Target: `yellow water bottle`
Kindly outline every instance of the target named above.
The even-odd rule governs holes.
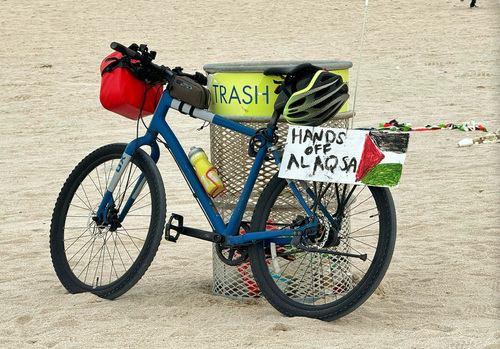
[[[192,147],[188,155],[189,159],[191,163],[194,167],[197,175],[205,190],[210,197],[214,198],[224,191],[226,188],[219,176],[218,170],[209,162],[207,156],[202,148],[196,147]]]

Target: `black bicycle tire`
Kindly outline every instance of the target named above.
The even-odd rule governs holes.
[[[379,231],[380,237],[372,263],[366,273],[353,289],[344,297],[329,304],[323,304],[318,306],[300,303],[290,298],[279,289],[270,273],[263,241],[252,244],[249,248],[249,256],[253,275],[262,293],[271,305],[286,316],[300,316],[314,318],[328,321],[337,319],[348,314],[357,308],[367,300],[380,284],[389,266],[395,244],[396,232],[396,214],[393,200],[389,188],[375,187],[368,187],[374,197],[380,217],[379,222]],[[276,200],[287,186],[287,181],[275,175],[268,184],[257,202],[251,224],[251,231],[265,230],[269,215]]]
[[[58,277],[63,286],[71,293],[91,292],[102,298],[114,299],[122,295],[135,285],[142,277],[149,267],[155,256],[162,238],[163,228],[165,224],[166,206],[166,200],[164,187],[161,175],[155,163],[147,153],[140,149],[133,155],[131,163],[140,170],[146,179],[151,199],[151,215],[144,243],[137,254],[136,258],[127,270],[119,277],[108,284],[100,286],[90,285],[84,282],[73,272],[68,260],[65,249],[65,225],[69,207],[80,185],[91,172],[101,165],[112,159],[119,160],[124,152],[126,144],[120,143],[105,145],[92,152],[79,163],[71,173],[63,186],[56,202],[51,222],[50,233],[50,249],[53,266]],[[99,202],[93,202],[96,206]]]

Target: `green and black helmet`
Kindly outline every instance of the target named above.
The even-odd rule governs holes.
[[[349,97],[347,84],[343,82],[342,76],[312,66],[320,70],[311,70],[306,74],[302,74],[291,79],[285,79],[281,93],[289,96],[283,109],[282,114],[285,120],[291,124],[298,125],[317,126],[322,124],[336,115]]]

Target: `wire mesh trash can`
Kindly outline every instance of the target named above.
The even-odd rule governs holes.
[[[269,122],[277,95],[273,92],[277,84],[273,81],[281,79],[276,76],[266,76],[262,74],[266,68],[274,66],[294,66],[305,61],[256,61],[254,62],[242,62],[207,64],[203,68],[208,75],[208,84],[211,94],[210,111],[254,128],[262,128]],[[230,130],[210,124],[210,147],[211,163],[218,168],[221,178],[227,189],[214,200],[216,206],[223,219],[227,223],[236,205],[253,162],[248,153],[249,138]],[[261,296],[255,281],[248,262],[232,267],[220,260],[214,243],[213,250],[213,293],[234,299],[244,300]],[[244,221],[249,223],[256,203],[267,183],[277,171],[277,166],[272,161],[266,161],[260,173],[243,218]],[[307,61],[342,76],[344,81],[349,82],[349,73],[352,63],[348,61]],[[347,102],[335,118],[321,126],[347,128],[352,115]],[[278,127],[279,144],[285,141],[289,126],[284,120],[280,120]]]

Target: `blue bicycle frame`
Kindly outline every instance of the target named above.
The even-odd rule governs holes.
[[[307,224],[296,229],[286,229],[270,231],[253,232],[249,234],[238,235],[242,218],[260,170],[264,162],[267,153],[272,143],[252,128],[202,109],[198,109],[172,98],[166,90],[162,96],[145,135],[134,140],[128,144],[107,189],[97,213],[98,219],[104,223],[108,210],[114,205],[113,192],[135,151],[140,147],[147,146],[151,148],[150,156],[156,163],[160,156],[159,146],[156,140],[158,134],[162,136],[168,148],[215,232],[225,237],[225,243],[229,245],[243,244],[252,241],[282,237],[288,237],[288,241],[295,231],[316,227],[317,223],[316,218]],[[197,177],[196,173],[180,143],[166,121],[166,116],[170,108],[174,109],[197,118],[251,137],[258,136],[260,143],[259,148],[238,202],[231,217],[226,225],[216,208],[213,201],[207,194]],[[123,221],[134,201],[138,196],[145,183],[144,178],[137,183],[128,200],[123,207],[119,215],[119,222]],[[312,216],[312,212],[299,192],[293,181],[288,182],[308,216]],[[272,139],[274,129],[268,126],[265,132],[269,135],[268,139]],[[274,150],[273,154],[278,164],[280,160],[280,153]],[[321,209],[332,219],[330,215],[322,207]]]

